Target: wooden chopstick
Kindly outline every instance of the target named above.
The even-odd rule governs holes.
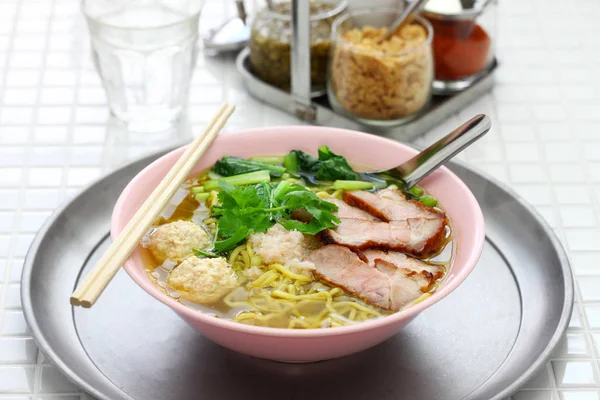
[[[72,305],[88,308],[94,304],[123,264],[133,251],[136,246],[174,194],[187,177],[192,169],[200,158],[204,154],[225,124],[235,108],[232,104],[224,104],[219,109],[203,133],[193,140],[179,159],[135,214],[116,239],[74,292],[69,300]]]

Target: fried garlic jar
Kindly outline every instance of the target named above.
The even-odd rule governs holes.
[[[332,35],[332,50],[329,71],[328,93],[332,104],[336,110],[348,113],[356,117],[373,121],[392,121],[397,122],[413,117],[428,104],[431,97],[431,89],[433,77],[433,61],[431,45],[432,31],[428,22],[420,18],[397,32],[390,38],[380,43],[380,39],[387,31],[387,23],[398,16],[399,10],[386,10],[384,11],[358,11],[339,18],[334,24]]]

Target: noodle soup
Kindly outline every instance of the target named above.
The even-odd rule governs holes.
[[[325,328],[350,325],[385,316],[410,306],[431,295],[445,276],[453,257],[452,235],[448,220],[436,200],[419,188],[403,189],[402,182],[385,175],[366,181],[352,169],[345,159],[323,146],[318,159],[300,151],[293,151],[285,156],[263,156],[245,160],[226,156],[207,171],[184,183],[142,242],[147,271],[166,294],[192,309],[245,324],[278,328]]]

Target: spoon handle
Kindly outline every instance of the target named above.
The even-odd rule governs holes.
[[[243,0],[236,0],[236,6],[239,18],[243,21],[242,22],[246,23],[247,15],[245,5]]]
[[[378,43],[380,44],[391,37],[393,34],[403,26],[411,22],[415,13],[419,11],[421,7],[427,0],[414,0],[407,4],[401,14],[397,19],[393,21],[388,30],[386,34],[379,38]]]
[[[401,165],[394,169],[395,174],[401,176],[406,185],[407,189],[413,186],[441,165],[443,164],[488,132],[491,127],[491,121],[489,117],[480,113],[453,131],[449,134]]]

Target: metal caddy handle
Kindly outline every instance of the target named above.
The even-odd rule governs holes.
[[[316,122],[316,107],[312,104],[311,95],[311,68],[310,45],[310,5],[308,1],[304,0],[292,0],[291,21],[292,34],[291,53],[291,92],[294,103],[296,116],[302,120]]]

